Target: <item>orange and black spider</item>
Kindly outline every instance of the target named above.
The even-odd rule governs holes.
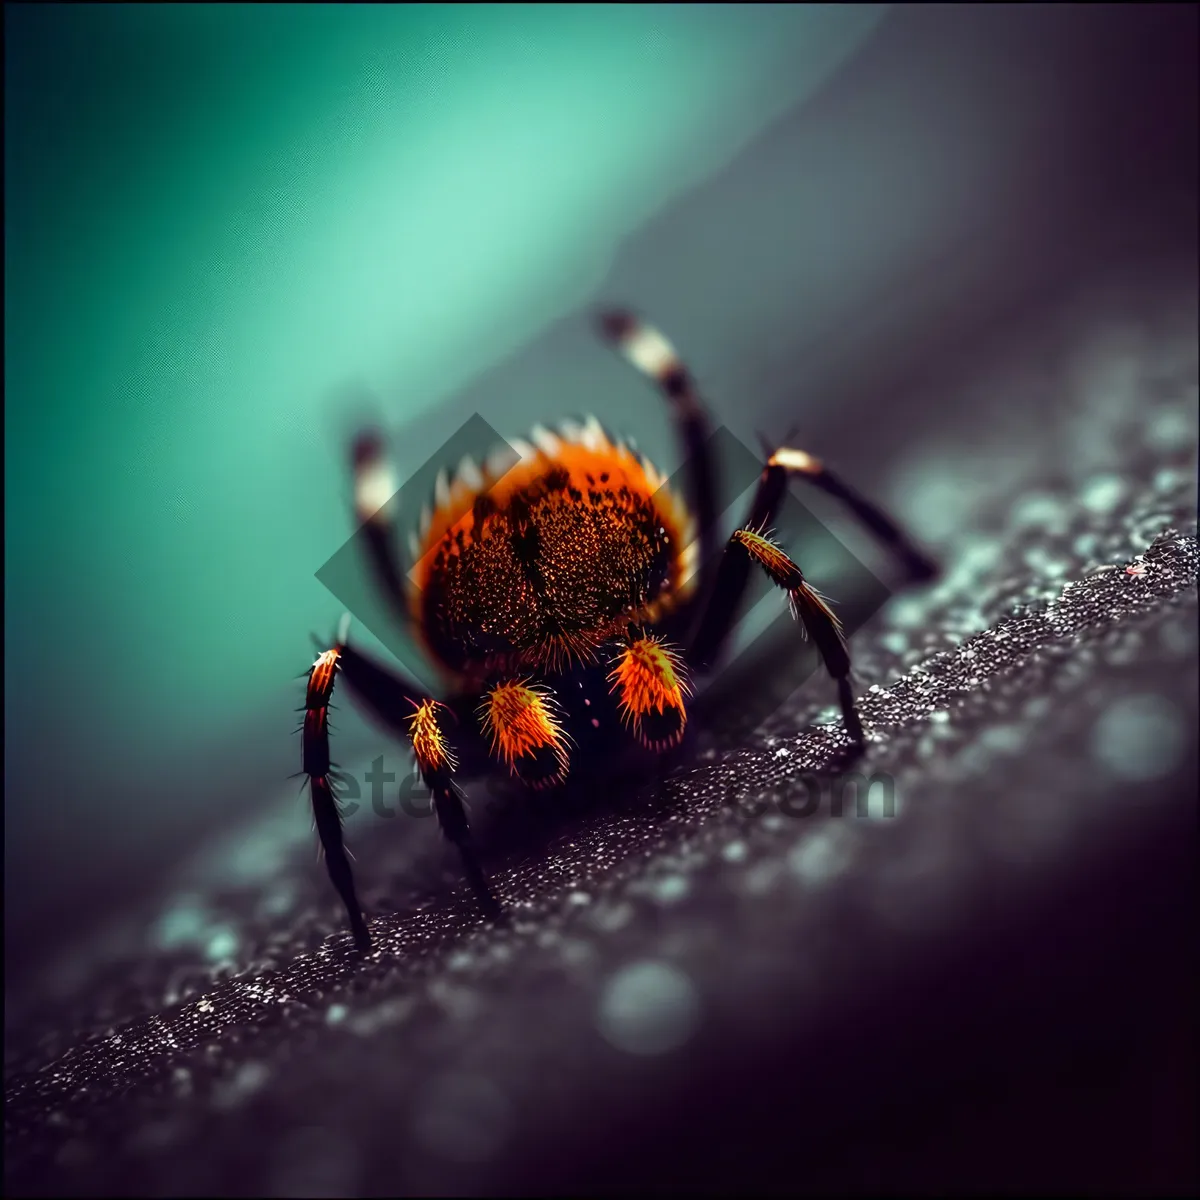
[[[376,575],[394,606],[450,680],[441,699],[349,646],[347,623],[309,671],[303,728],[303,762],[330,877],[345,904],[356,943],[364,951],[372,945],[346,856],[331,770],[327,713],[337,677],[379,722],[410,742],[444,834],[459,849],[470,885],[486,912],[498,909],[473,849],[458,784],[500,768],[531,788],[560,788],[574,767],[606,761],[622,743],[660,754],[681,742],[687,721],[690,673],[712,669],[732,631],[752,563],[788,594],[793,613],[814,642],[837,687],[846,730],[859,748],[864,737],[849,678],[850,659],[838,618],[769,533],[792,475],[805,477],[845,503],[899,560],[913,581],[931,578],[937,569],[882,512],[845,485],[814,456],[794,448],[777,448],[766,460],[747,519],[718,554],[709,421],[687,369],[664,337],[626,312],[602,315],[600,329],[634,366],[657,382],[670,404],[686,457],[687,497],[676,496],[648,460],[605,432],[595,417],[551,431],[539,426],[506,457],[461,462],[453,479],[440,475],[428,520],[410,541],[411,565],[405,570],[387,502],[396,489],[379,439],[363,434],[354,445],[355,500]]]

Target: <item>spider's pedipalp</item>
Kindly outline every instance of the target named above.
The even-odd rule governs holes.
[[[616,696],[622,719],[642,745],[652,750],[661,751],[676,746],[683,737],[687,717],[684,697],[690,692],[679,654],[659,638],[644,635],[634,638],[618,652],[608,678],[613,692]]]
[[[479,711],[482,727],[490,738],[493,754],[508,766],[512,774],[533,788],[544,787],[563,782],[569,770],[569,739],[562,726],[552,693],[547,688],[537,686],[526,680],[509,680],[497,684],[489,689]]]

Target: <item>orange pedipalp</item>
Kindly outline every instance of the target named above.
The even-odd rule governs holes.
[[[493,752],[508,765],[513,774],[521,776],[522,759],[529,763],[548,753],[553,758],[553,768],[538,783],[550,783],[565,777],[568,767],[567,738],[544,693],[526,681],[514,681],[497,685],[489,693],[480,711],[484,726],[491,739]]]
[[[682,737],[686,723],[685,697],[689,691],[678,654],[659,639],[645,635],[623,648],[608,678],[618,698],[623,720],[650,749],[664,749],[677,744]]]

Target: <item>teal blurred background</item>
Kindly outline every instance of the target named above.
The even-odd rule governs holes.
[[[1104,240],[1129,234],[1113,152],[1157,137],[1122,111],[1121,88],[1142,52],[1120,20],[1091,6],[174,6],[5,6],[6,924],[38,930],[95,897],[165,872],[213,822],[280,795],[299,754],[288,734],[313,633],[329,634],[341,609],[314,574],[350,534],[345,442],[365,390],[395,432],[400,470],[412,471],[473,411],[509,435],[538,418],[594,409],[670,462],[669,425],[645,388],[594,343],[582,312],[601,297],[642,308],[687,351],[724,421],[751,445],[758,423],[783,431],[802,396],[806,427],[935,540],[960,474],[901,471],[901,451],[942,415],[887,409],[888,383],[957,341]],[[367,736],[343,709],[349,745]]]

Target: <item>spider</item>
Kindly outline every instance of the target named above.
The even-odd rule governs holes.
[[[510,448],[518,458],[492,456],[481,466],[464,458],[451,480],[443,471],[435,485],[434,506],[410,541],[411,575],[405,574],[388,503],[396,488],[380,438],[362,433],[354,443],[355,505],[378,584],[450,682],[442,699],[351,647],[345,617],[334,645],[322,651],[309,671],[301,738],[303,764],[329,875],[346,908],[355,944],[364,953],[372,946],[346,853],[330,759],[328,713],[336,679],[386,729],[409,742],[444,836],[459,850],[467,879],[484,913],[500,913],[473,847],[459,784],[500,769],[531,789],[561,788],[574,765],[603,763],[632,742],[656,757],[679,745],[687,725],[691,673],[712,670],[733,628],[750,570],[755,565],[788,595],[793,615],[813,640],[836,687],[846,732],[860,753],[865,740],[850,681],[850,658],[840,623],[829,605],[770,534],[791,476],[805,478],[843,502],[896,558],[912,583],[933,578],[937,567],[883,512],[852,490],[813,455],[787,445],[768,452],[748,517],[718,553],[710,423],[690,373],[665,337],[626,310],[599,314],[599,331],[633,366],[656,383],[670,407],[686,459],[686,498],[675,494],[649,460],[606,432],[595,418],[562,424],[555,433],[539,425]]]

